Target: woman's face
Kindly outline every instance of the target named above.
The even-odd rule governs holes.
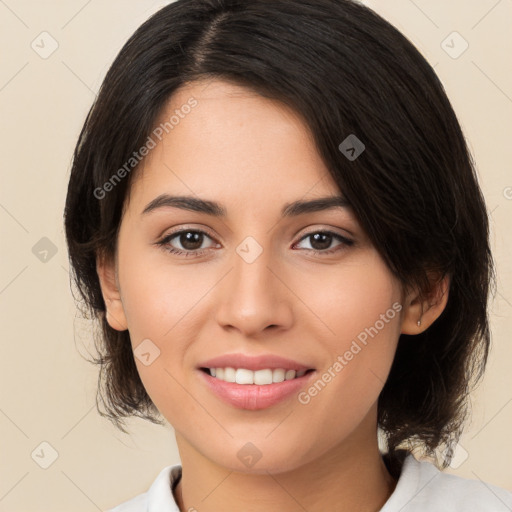
[[[281,103],[264,98],[244,88],[220,81],[196,82],[176,92],[161,120],[173,122],[147,157],[133,185],[120,228],[116,268],[121,301],[109,302],[109,323],[119,329],[128,328],[140,376],[151,399],[175,429],[180,448],[228,468],[253,472],[290,470],[328,453],[346,453],[376,440],[376,402],[389,373],[401,328],[402,289],[370,242],[348,206],[341,205],[322,208],[289,207],[294,204],[341,196],[316,150],[305,123]],[[204,373],[209,359],[229,355],[266,356],[253,362],[260,373],[227,371],[224,378],[282,378],[279,368],[313,370],[294,380],[261,385],[229,383]],[[162,194],[192,199],[186,201],[145,209]],[[251,367],[251,361],[233,360],[234,369]],[[209,202],[199,212],[191,208],[191,203]],[[228,368],[229,361],[213,365]]]

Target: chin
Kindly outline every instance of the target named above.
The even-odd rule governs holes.
[[[292,471],[305,464],[306,454],[301,453],[292,447],[288,449],[282,449],[278,452],[270,448],[266,448],[259,450],[253,443],[247,442],[240,448],[237,447],[235,457],[228,456],[225,452],[212,459],[212,461],[232,471],[240,473],[255,475],[259,474],[264,475],[269,473],[276,474]],[[272,454],[266,453],[272,450]]]

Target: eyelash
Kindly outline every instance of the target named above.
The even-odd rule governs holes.
[[[171,240],[185,233],[196,233],[204,235],[213,240],[213,238],[207,232],[197,229],[186,229],[171,233],[155,244],[160,247],[165,251],[180,256],[191,257],[195,258],[200,257],[206,253],[209,249],[193,250],[183,250],[168,246]],[[315,255],[329,255],[335,252],[342,250],[345,246],[349,247],[354,245],[354,241],[347,238],[337,233],[327,230],[318,230],[306,234],[297,242],[299,243],[308,238],[316,234],[320,234],[329,235],[341,242],[341,244],[332,249],[324,250],[304,249],[311,252]]]

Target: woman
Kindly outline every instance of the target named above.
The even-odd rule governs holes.
[[[112,511],[351,510],[506,510],[512,506],[512,494],[502,489],[442,473],[433,463],[414,459],[413,450],[435,457],[441,470],[449,464],[466,418],[468,393],[484,372],[489,344],[487,301],[493,278],[486,209],[467,146],[453,110],[432,68],[404,36],[372,11],[350,0],[179,0],[153,15],[127,42],[109,71],[77,142],[65,210],[66,235],[76,283],[86,304],[101,322],[99,390],[109,418],[124,431],[121,418],[135,414],[161,424],[160,414],[173,426],[182,464],[164,468],[148,491],[118,506]],[[385,449],[380,451],[377,432],[383,434]]]

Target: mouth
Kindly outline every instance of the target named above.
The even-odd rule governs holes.
[[[213,368],[201,367],[200,370],[215,379],[230,383],[234,383],[242,385],[252,385],[265,386],[291,380],[295,380],[311,373],[315,369],[303,369],[299,370],[282,368],[266,368],[253,371],[245,368],[221,367]]]
[[[302,390],[310,384],[316,373],[314,369],[260,368],[256,370],[252,370],[245,368],[223,367],[209,367],[201,366],[197,370],[202,382],[210,392],[219,399],[230,406],[241,410],[254,411],[268,409],[279,404],[288,402]]]

